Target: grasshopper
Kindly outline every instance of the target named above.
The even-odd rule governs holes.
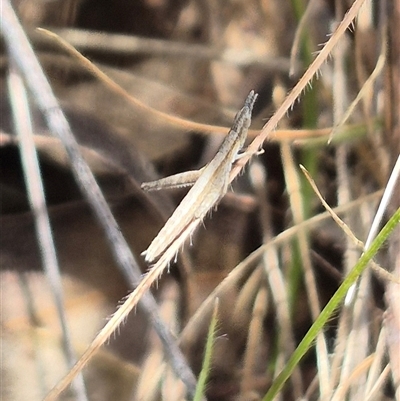
[[[251,121],[252,110],[258,95],[252,90],[249,94],[242,109],[237,113],[231,128],[213,159],[200,170],[184,172],[155,181],[142,183],[141,188],[147,191],[158,190],[168,188],[176,188],[188,186],[192,187],[146,250],[142,254],[147,262],[152,262],[162,255],[166,250],[195,219],[202,220],[210,209],[219,202],[226,193],[229,185],[229,177],[232,166],[241,156],[240,152],[243,148]]]

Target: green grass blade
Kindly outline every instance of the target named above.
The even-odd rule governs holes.
[[[203,363],[196,388],[195,396],[193,401],[202,401],[205,391],[209,374],[211,367],[213,350],[215,342],[216,334],[216,329],[218,321],[217,315],[218,313],[219,302],[218,297],[215,302],[213,313],[208,332],[207,340],[204,354]]]
[[[306,353],[319,332],[331,317],[346,295],[348,290],[355,282],[368,265],[369,261],[373,258],[396,226],[400,221],[400,207],[383,228],[371,245],[362,255],[359,260],[347,276],[341,285],[322,311],[294,352],[285,367],[275,380],[269,390],[263,398],[263,401],[272,401],[281,389],[286,381],[290,376],[295,367]]]

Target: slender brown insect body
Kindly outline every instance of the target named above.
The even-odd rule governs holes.
[[[147,249],[144,253],[146,262],[152,262],[162,255],[165,251],[194,219],[203,219],[207,213],[227,192],[229,183],[229,176],[233,163],[240,157],[239,152],[244,145],[251,120],[251,114],[257,95],[252,90],[247,98],[243,107],[237,114],[232,127],[220,147],[214,158],[204,167],[198,171],[193,171],[179,174],[156,181],[142,184],[142,188],[146,190],[154,190],[192,185],[192,187]]]

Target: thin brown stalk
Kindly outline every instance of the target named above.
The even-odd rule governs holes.
[[[304,166],[300,165],[300,169],[301,168],[306,178],[310,184],[313,190],[320,200],[324,207],[330,214],[332,218],[353,243],[360,251],[368,248],[369,247],[356,237],[352,231],[349,227],[333,210],[328,204],[323,197],[320,192],[315,182],[309,173]],[[371,266],[378,275],[381,278],[387,281],[390,281],[394,283],[399,283],[399,279],[381,267],[375,262],[371,260]]]
[[[218,131],[226,132],[227,127],[216,126],[198,123],[165,113],[157,110],[145,104],[130,94],[91,62],[79,52],[71,45],[59,36],[52,32],[42,28],[38,28],[39,31],[53,39],[55,41],[64,49],[81,63],[86,69],[89,72],[98,79],[106,84],[112,91],[128,101],[137,108],[162,120],[186,130],[192,130],[204,132],[213,132]]]
[[[260,133],[248,147],[248,151],[254,154],[262,145],[265,140],[272,140],[274,136],[273,132],[281,119],[285,115],[313,78],[318,72],[323,63],[327,60],[334,47],[339,41],[350,25],[356,17],[365,0],[355,0],[345,16],[315,59],[285,99],[279,108],[264,126]],[[236,177],[244,165],[248,162],[250,155],[242,157],[231,171],[231,180]]]
[[[353,233],[347,224],[336,214],[325,200],[321,194],[315,182],[309,173],[304,166],[300,165],[300,167],[309,183],[316,194],[325,208],[330,214],[332,218],[336,223],[345,233],[359,249],[363,249],[364,245]]]

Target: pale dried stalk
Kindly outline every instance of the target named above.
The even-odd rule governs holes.
[[[364,400],[365,401],[373,401],[379,399],[385,399],[386,395],[385,397],[382,393],[384,392],[384,387],[388,378],[390,374],[391,368],[389,364],[385,366],[378,378]],[[399,386],[397,388],[396,400],[399,400],[398,394]],[[378,392],[379,392],[383,395],[380,397],[378,397]]]
[[[303,212],[304,208],[301,196],[300,181],[294,163],[292,152],[288,143],[283,143],[281,148],[282,160],[284,167],[285,180],[289,195],[290,204],[295,224],[299,224],[305,220]],[[301,231],[297,234],[305,284],[307,291],[308,302],[313,320],[316,320],[321,311],[321,309],[317,286],[309,252],[309,245],[308,236],[306,231]],[[330,370],[326,340],[322,332],[318,334],[316,341],[316,350],[318,368],[317,373],[319,377],[319,381],[320,391],[323,398],[328,392],[327,383],[329,383]]]
[[[373,85],[377,79],[380,75],[385,65],[386,59],[386,46],[384,46],[374,69],[371,74],[365,82],[355,98],[349,106],[344,114],[340,119],[340,121],[336,122],[329,137],[328,144],[331,142],[334,136],[347,121],[354,111],[356,107],[363,98],[371,89]]]
[[[348,377],[344,378],[340,385],[336,389],[336,390],[331,399],[331,401],[341,401],[346,399],[346,393],[351,389],[353,385],[361,376],[365,375],[367,371],[370,367],[373,362],[374,356],[373,354],[367,357],[356,366],[355,366],[353,370],[349,372]]]
[[[7,81],[11,102],[14,124],[19,141],[21,158],[30,206],[34,217],[36,234],[38,239],[42,261],[48,284],[51,290],[62,332],[62,343],[68,366],[72,367],[77,360],[73,346],[64,306],[64,297],[60,271],[48,210],[45,198],[45,194],[37,152],[35,145],[27,92],[22,78],[15,67],[14,62],[12,61]],[[81,373],[72,384],[73,391],[78,401],[87,401],[86,384]]]
[[[287,361],[295,349],[295,344],[289,308],[289,298],[287,289],[283,275],[279,264],[278,247],[272,247],[263,254],[263,265],[267,279],[269,283],[269,287],[276,309],[277,321],[280,327],[279,344],[276,348],[281,351],[282,357],[277,360],[277,372],[283,368],[283,364]],[[266,244],[273,240],[274,236],[271,228],[272,224],[270,207],[268,199],[266,174],[264,166],[256,159],[250,167],[250,176],[259,200],[261,219],[263,231],[263,243]],[[301,372],[298,367],[292,372],[291,379],[295,399],[301,399],[303,396]]]
[[[387,352],[386,347],[386,341],[387,333],[384,326],[382,326],[379,335],[375,349],[375,357],[371,366],[368,372],[368,375],[364,393],[364,397],[368,398],[373,391],[375,385],[379,379],[379,376],[384,372],[382,372],[385,365],[386,353]]]
[[[247,391],[252,391],[252,379],[254,378],[255,370],[255,366],[260,346],[262,340],[263,322],[268,309],[268,292],[266,287],[262,286],[258,292],[254,304],[251,321],[249,327],[247,339],[246,350],[244,358],[241,382],[240,385],[240,392],[244,398]]]

